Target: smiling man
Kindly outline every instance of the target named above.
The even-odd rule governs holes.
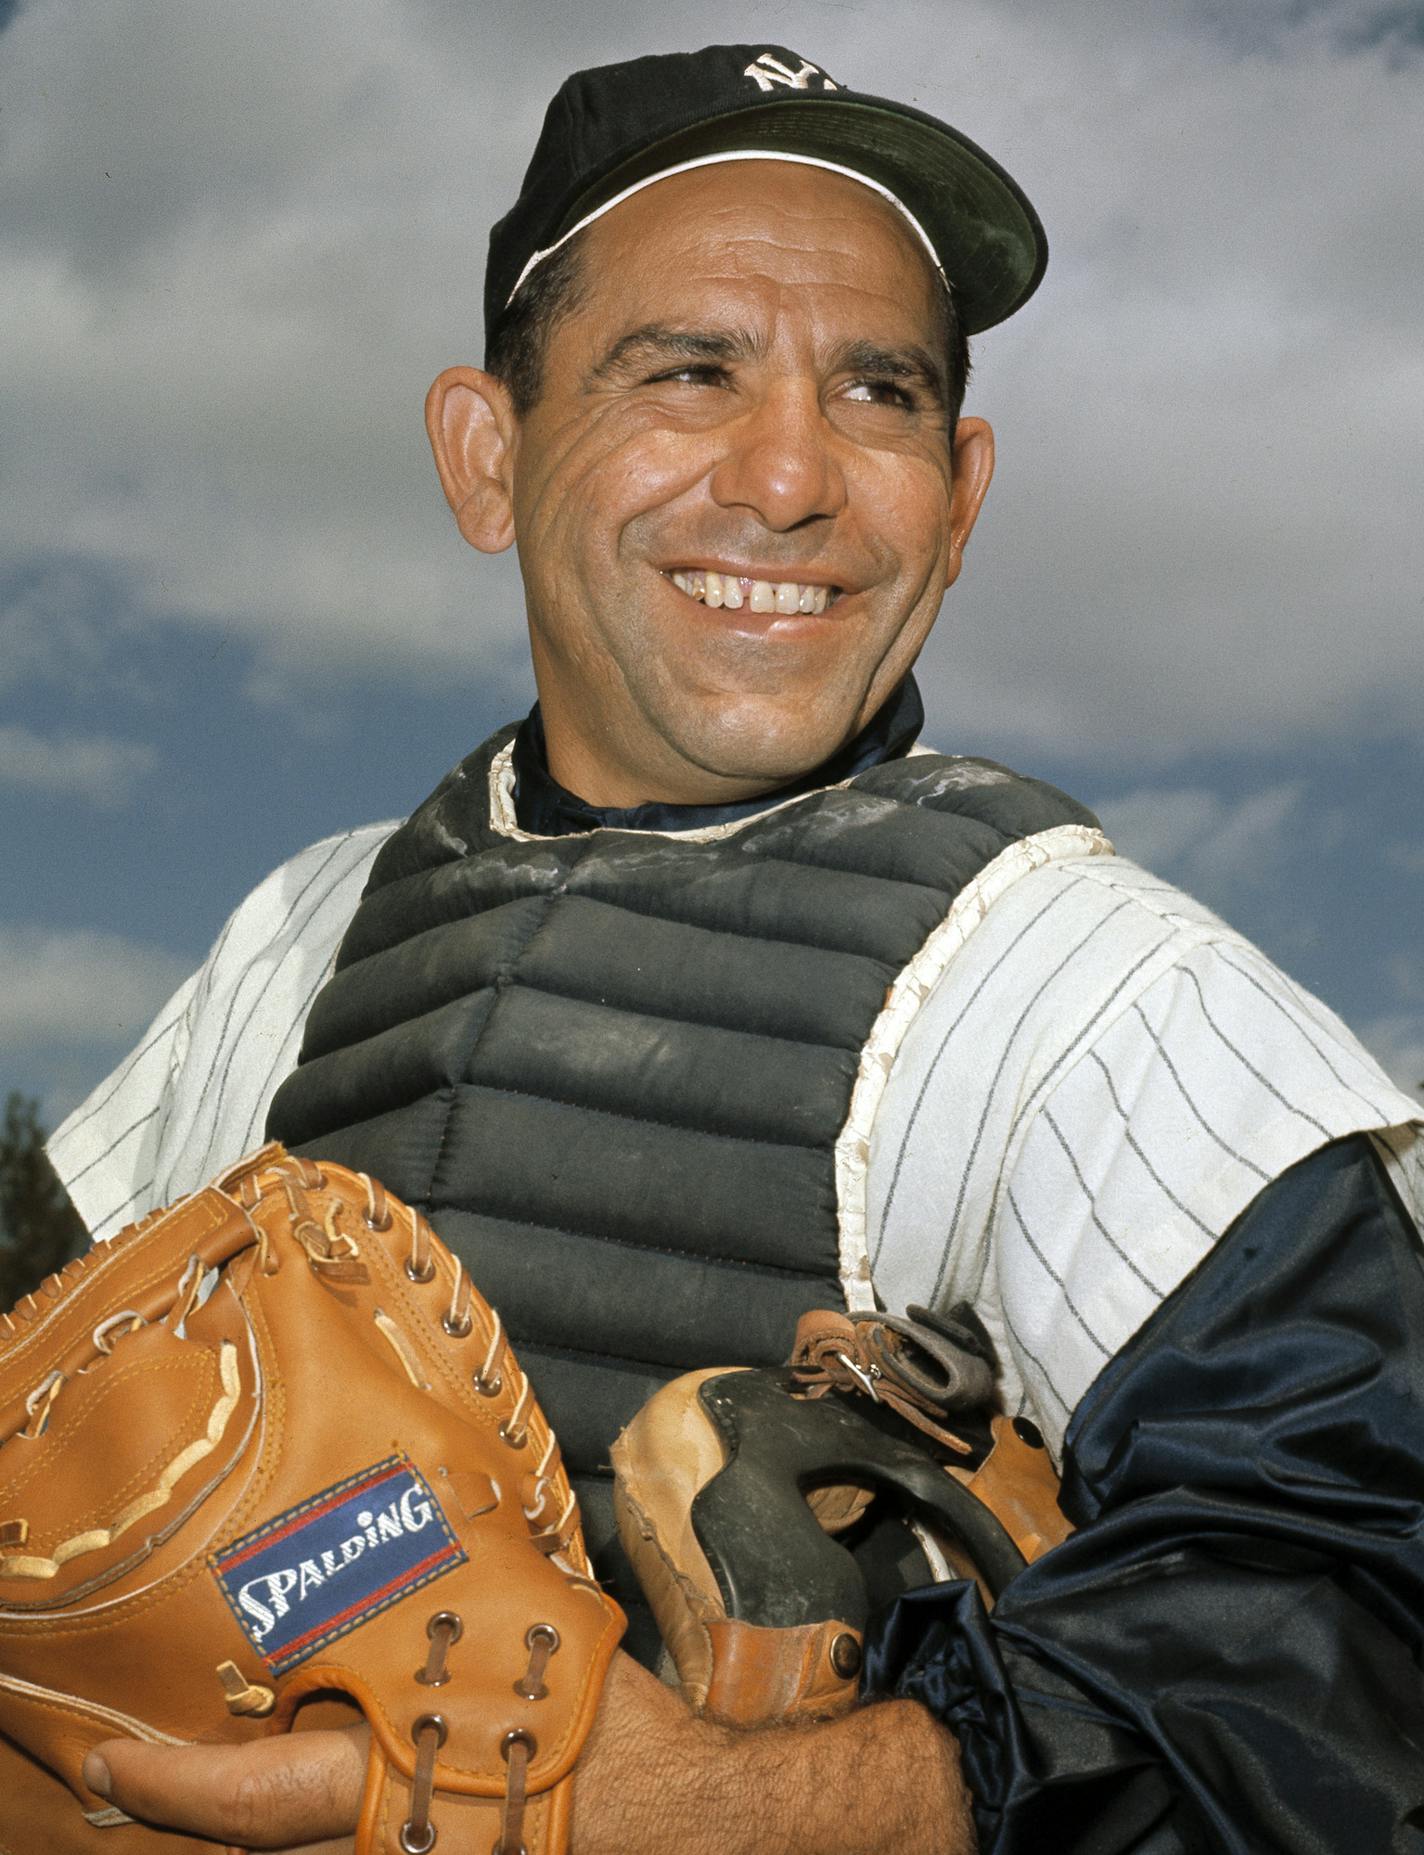
[[[579,310],[549,342],[538,399],[517,419],[501,384],[462,368],[436,382],[430,424],[443,481],[467,539],[492,552],[518,535],[550,772],[596,807],[629,807],[650,798],[693,805],[747,798],[803,774],[859,733],[907,676],[954,576],[992,469],[992,438],[981,420],[953,427],[945,287],[901,214],[859,182],[814,166],[733,162],[679,172],[628,199],[578,235]]]
[[[807,1308],[970,1304],[994,1344],[1002,1404],[1060,1463],[1072,1536],[1016,1578],[990,1615],[970,1583],[944,1582],[902,1595],[867,1640],[867,1704],[833,1725],[735,1735],[701,1723],[637,1665],[658,1647],[636,1617],[577,1777],[572,1838],[578,1851],[1115,1851],[1417,1849],[1424,1816],[1424,1322],[1417,1115],[1334,1018],[1207,910],[1116,857],[1081,806],[993,763],[922,753],[912,666],[961,564],[994,464],[988,425],[961,415],[967,338],[1021,307],[1044,270],[1043,233],[1017,185],[952,128],[844,86],[784,47],[733,46],[580,73],[555,98],[519,200],[490,242],[486,366],[443,373],[426,406],[439,477],[465,539],[484,552],[519,547],[539,705],[461,763],[411,819],[319,844],[262,886],[124,1068],[55,1137],[55,1160],[100,1235],[199,1182],[261,1132],[374,1175],[428,1214],[505,1316],[574,1472],[597,1565],[633,1601],[609,1517],[608,1446],[652,1390],[693,1366],[775,1363]],[[135,1815],[265,1847],[350,1831],[362,1773],[355,1741],[314,1731],[245,1751],[110,1744],[88,1767],[94,1790]]]

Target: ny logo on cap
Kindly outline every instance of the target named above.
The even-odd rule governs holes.
[[[794,72],[771,53],[767,52],[760,55],[756,61],[745,69],[744,75],[754,79],[763,93],[770,93],[777,84],[796,90],[807,90],[811,88],[809,79],[819,76],[822,89],[834,90],[841,88],[814,64],[803,60],[799,70]]]

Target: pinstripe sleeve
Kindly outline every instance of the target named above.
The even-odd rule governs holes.
[[[188,1192],[260,1140],[270,1095],[295,1062],[310,1001],[328,972],[377,850],[394,826],[387,822],[325,839],[283,865],[250,894],[228,921],[203,966],[169,1000],[135,1050],[56,1131],[48,1150],[58,1172],[95,1239],[107,1237],[146,1212]]]
[[[154,1175],[158,1133],[177,1058],[203,973],[193,974],[161,1009],[135,1049],[56,1130],[46,1147],[51,1161],[92,1234],[108,1234],[152,1207],[144,1195]]]
[[[926,1013],[907,1076],[895,1079],[881,1140],[877,1284],[893,1306],[911,1299],[974,1300],[1000,1345],[1008,1398],[1037,1421],[1056,1453],[1071,1413],[1097,1376],[1270,1180],[1329,1142],[1353,1133],[1374,1133],[1408,1208],[1420,1219],[1420,1107],[1392,1085],[1336,1016],[1197,903],[1115,857],[1047,868],[1019,885],[1004,913]]]

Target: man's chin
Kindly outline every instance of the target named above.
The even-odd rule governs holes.
[[[730,799],[734,787],[747,796],[798,781],[836,753],[857,732],[857,719],[787,714],[781,705],[767,704],[726,717],[716,726],[691,729],[673,743],[683,758],[723,788]]]

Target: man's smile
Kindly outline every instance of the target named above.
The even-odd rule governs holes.
[[[666,575],[681,591],[709,608],[747,609],[756,614],[822,614],[841,597],[841,588],[825,583],[755,577],[751,575],[697,568],[669,570]]]

